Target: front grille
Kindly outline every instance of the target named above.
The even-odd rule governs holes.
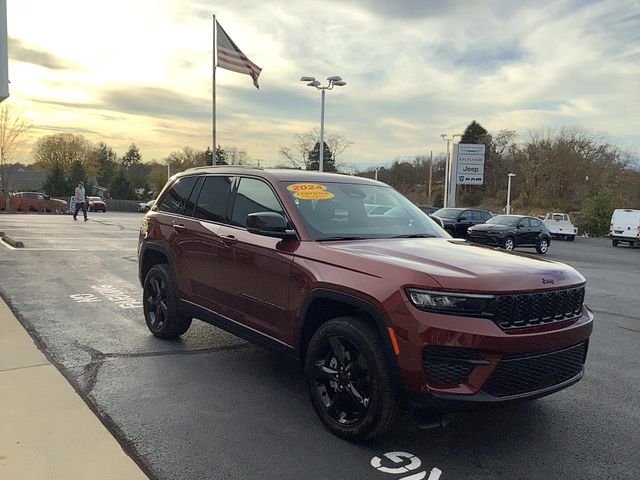
[[[557,322],[576,317],[581,314],[584,300],[585,290],[584,286],[541,292],[504,295],[497,295],[496,300],[497,304],[495,315],[491,318],[502,328],[507,330]]]
[[[423,364],[427,381],[431,386],[447,386],[458,385],[466,383],[469,375],[478,363],[487,363],[478,351],[456,347],[430,346],[423,349]]]
[[[559,384],[572,378],[580,373],[586,356],[587,348],[587,342],[582,343],[559,351],[541,354],[524,356],[503,357],[491,376],[481,390],[495,397],[505,397],[538,391]]]

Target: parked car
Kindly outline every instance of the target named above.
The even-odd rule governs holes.
[[[429,215],[430,215],[434,213],[440,209],[439,207],[428,206],[424,206],[418,205],[418,208]]]
[[[64,200],[49,197],[50,196],[40,192],[18,192],[11,195],[9,200],[12,209],[20,212],[65,213],[68,211],[68,203]]]
[[[584,306],[585,278],[570,266],[478,247],[463,241],[452,239],[425,214],[391,187],[366,178],[315,172],[227,166],[191,169],[173,176],[160,194],[155,207],[143,218],[139,238],[139,272],[146,325],[159,338],[175,338],[187,332],[194,316],[257,343],[278,350],[301,362],[313,407],[328,430],[345,439],[360,440],[384,434],[394,425],[406,405],[424,406],[438,400],[501,402],[545,396],[581,380],[594,315]],[[393,215],[368,215],[365,205],[371,198],[393,207]]]
[[[640,245],[640,210],[630,209],[617,209],[613,212],[610,224],[610,237],[612,241],[612,244],[615,248],[621,242],[625,242],[632,246],[635,245]]]
[[[141,202],[138,204],[137,211],[140,212],[144,212],[144,213],[148,212],[155,203],[155,200],[151,200],[147,202]]]
[[[469,228],[469,237],[470,241],[477,244],[498,246],[510,251],[518,247],[534,247],[539,254],[546,254],[551,243],[551,235],[549,231],[540,219],[531,216],[509,215],[498,215],[488,220],[485,224],[480,224]]]
[[[559,238],[573,241],[578,233],[578,229],[572,223],[569,215],[565,213],[547,213],[543,220],[543,223],[547,228],[553,238]]]
[[[107,209],[106,204],[101,197],[89,196],[87,198],[89,205],[89,211],[97,212],[100,211],[104,213],[106,213]]]
[[[483,209],[465,208],[442,208],[431,214],[442,219],[445,230],[452,236],[456,238],[467,238],[467,229],[472,226],[483,223],[492,218],[492,214],[488,211]]]

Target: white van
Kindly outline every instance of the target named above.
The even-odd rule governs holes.
[[[616,209],[613,213],[610,225],[610,236],[613,247],[617,246],[619,242],[626,242],[630,245],[640,245],[640,210],[628,209]]]

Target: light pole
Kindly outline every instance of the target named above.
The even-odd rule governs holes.
[[[341,77],[337,76],[328,77],[327,79],[329,83],[325,86],[321,86],[321,83],[313,77],[303,76],[300,81],[308,82],[306,86],[314,87],[319,90],[321,90],[321,116],[320,137],[319,148],[320,152],[319,163],[319,171],[322,172],[324,167],[324,116],[325,94],[325,90],[331,90],[335,86],[345,86],[346,82],[341,79]]]
[[[449,139],[446,134],[441,134],[441,138],[447,142],[447,156],[445,164],[445,175],[444,196],[443,207],[446,208],[448,203],[448,190],[450,178],[450,142],[457,137],[461,137],[461,134],[453,134]]]
[[[508,188],[507,195],[506,214],[509,215],[511,214],[510,198],[511,190],[511,181],[512,177],[515,177],[516,175],[512,173],[508,173]]]

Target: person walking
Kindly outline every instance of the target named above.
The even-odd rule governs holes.
[[[76,199],[75,208],[73,216],[74,221],[77,221],[77,216],[80,209],[82,209],[85,223],[88,220],[87,213],[85,191],[83,182],[79,182],[77,187],[75,189],[75,195]]]

